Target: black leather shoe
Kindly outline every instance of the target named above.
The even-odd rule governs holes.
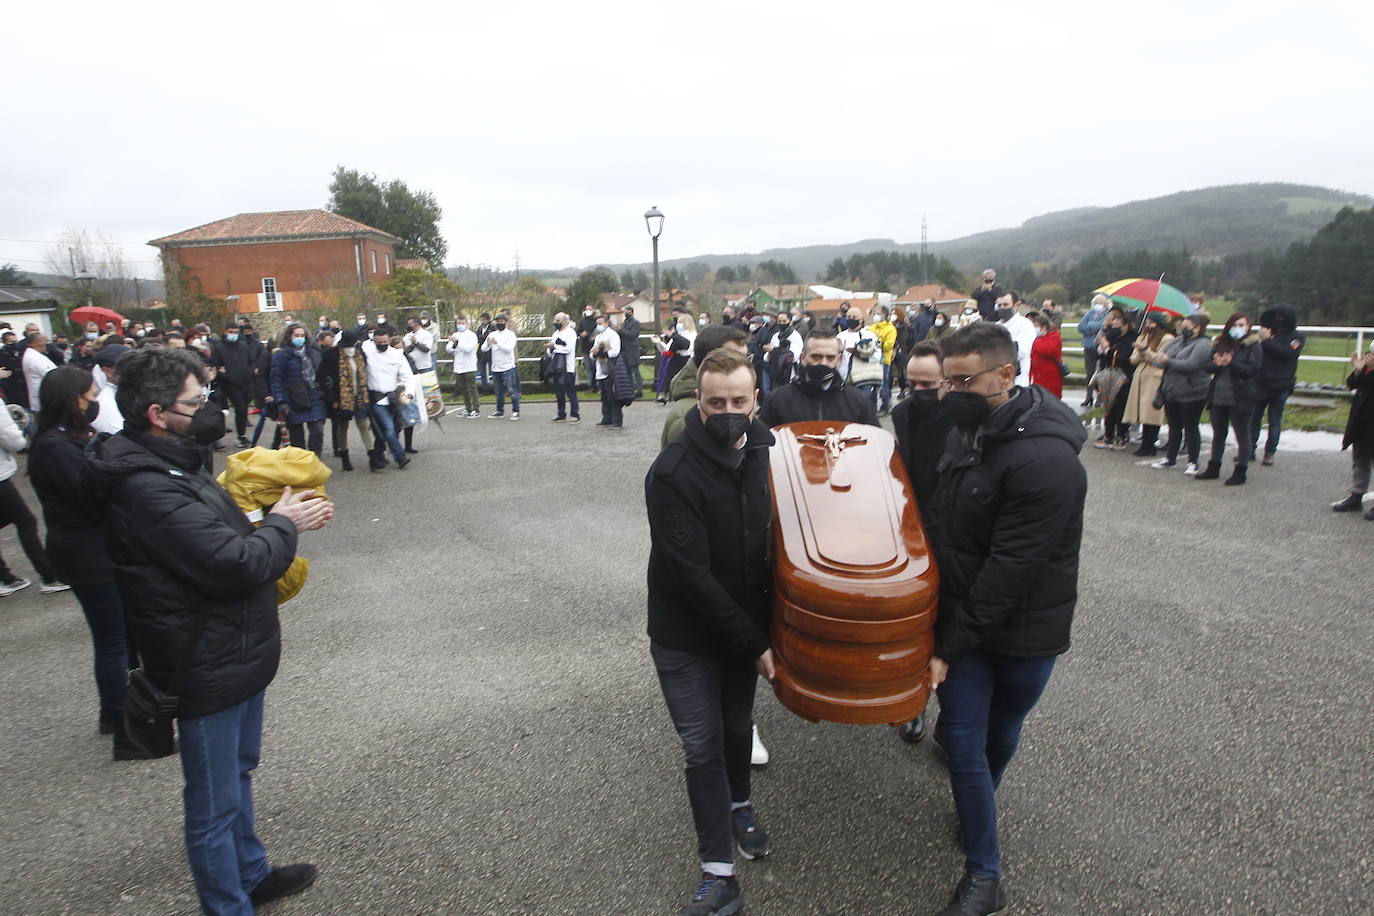
[[[273,868],[267,877],[249,892],[250,902],[256,907],[260,906],[269,901],[301,892],[311,886],[316,879],[317,869],[313,864],[295,864],[286,866]]]
[[[404,469],[411,463],[411,459],[404,454],[396,459],[396,464],[398,469]]]
[[[915,719],[902,725],[898,729],[898,734],[904,741],[914,744],[918,743],[924,738],[926,731],[926,722],[924,714]]]
[[[1360,509],[1362,505],[1362,494],[1352,494],[1347,495],[1344,499],[1329,504],[1332,510],[1338,512],[1345,512],[1356,511]]]
[[[1000,879],[976,875],[966,872],[957,886],[948,904],[937,916],[989,916],[1006,908],[1007,904],[1006,898],[1000,887]]]

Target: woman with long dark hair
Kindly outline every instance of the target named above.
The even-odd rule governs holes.
[[[320,351],[309,344],[305,327],[299,323],[293,323],[285,329],[280,348],[272,355],[270,363],[270,388],[281,418],[287,424],[290,446],[305,447],[319,455],[322,451],[323,423],[326,414],[323,394],[318,377],[321,359]]]
[[[1209,465],[1195,479],[1215,479],[1219,477],[1229,426],[1236,435],[1237,456],[1233,473],[1225,482],[1226,486],[1245,485],[1252,442],[1251,427],[1256,399],[1254,381],[1262,366],[1261,339],[1244,313],[1236,312],[1229,317],[1223,330],[1213,341],[1211,365],[1207,369],[1213,376],[1209,406],[1213,436]]]
[[[1206,333],[1210,320],[1208,313],[1199,311],[1179,322],[1177,336],[1163,345],[1153,362],[1162,372],[1160,385],[1169,432],[1164,457],[1150,466],[1157,469],[1167,469],[1176,466],[1181,447],[1185,447],[1188,461],[1184,474],[1194,476],[1199,472],[1200,440],[1200,419],[1204,409],[1210,382],[1207,367],[1211,360],[1211,342]]]
[[[61,366],[48,373],[41,382],[36,435],[30,449],[29,474],[42,506],[47,530],[46,552],[59,575],[71,586],[89,626],[93,642],[95,679],[99,698],[99,732],[113,735],[114,760],[146,758],[123,734],[122,717],[129,669],[138,666],[127,632],[123,606],[106,549],[99,511],[82,485],[85,445],[94,435],[91,422],[99,411],[98,395],[91,372],[74,366]]]

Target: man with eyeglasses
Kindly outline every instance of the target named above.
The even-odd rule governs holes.
[[[1058,655],[1068,650],[1075,603],[1087,477],[1078,457],[1087,435],[1075,412],[1041,387],[1016,387],[1017,352],[1009,332],[997,323],[976,322],[942,337],[945,394],[941,407],[957,430],[948,436],[931,513],[923,513],[940,572],[940,602],[930,674],[941,701],[937,739],[947,751],[951,786],[961,830],[966,868],[942,916],[983,916],[1005,908],[994,794],[1018,744],[1022,724],[1045,688]]]
[[[187,851],[202,909],[207,913],[247,916],[266,901],[304,890],[315,880],[315,866],[306,864],[272,867],[254,826],[250,779],[260,757],[265,690],[277,671],[281,649],[276,583],[294,560],[299,533],[323,527],[333,516],[332,504],[308,491],[293,493],[289,486],[256,528],[210,474],[208,445],[224,434],[223,413],[206,399],[207,372],[200,360],[185,349],[144,348],[127,354],[119,362],[118,406],[126,421],[121,433],[94,443],[87,459],[92,491],[103,505],[102,519],[116,583],[148,677],[163,691],[176,696]]]

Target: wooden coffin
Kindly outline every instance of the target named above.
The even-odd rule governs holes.
[[[769,454],[773,508],[775,589],[772,640],[777,670],[774,691],[786,708],[811,721],[825,720],[851,724],[901,724],[924,712],[929,692],[927,669],[932,652],[939,577],[927,546],[913,492],[892,435],[879,427],[821,421],[796,423],[774,429],[776,441]]]

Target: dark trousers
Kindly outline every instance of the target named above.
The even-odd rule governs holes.
[[[1282,431],[1282,421],[1285,405],[1291,393],[1291,388],[1262,395],[1255,405],[1251,428],[1252,456],[1258,449],[1259,431],[1267,411],[1268,429],[1264,451],[1266,455],[1276,454]]]
[[[1371,472],[1374,468],[1374,450],[1367,449],[1358,442],[1354,442],[1351,447],[1352,474],[1350,491],[1360,497],[1370,489],[1371,479]]]
[[[496,413],[503,413],[505,408],[505,399],[508,392],[511,399],[513,412],[519,412],[520,400],[520,383],[517,367],[502,371],[493,371],[496,395]]]
[[[95,584],[72,584],[72,591],[79,603],[91,632],[94,654],[94,673],[100,704],[100,718],[118,718],[123,712],[129,670],[139,665],[128,634],[122,599],[114,582]]]
[[[570,404],[572,417],[576,418],[580,416],[580,408],[577,390],[575,372],[565,371],[562,375],[556,387],[557,413],[557,418],[563,418],[567,416],[565,402]]]
[[[602,415],[601,424],[616,427],[623,426],[623,410],[619,403],[614,396],[614,380],[608,377],[597,382],[600,389]]]
[[[323,431],[324,420],[319,420],[288,424],[289,446],[301,448],[307,448],[318,455],[322,453]]]
[[[948,755],[951,788],[962,832],[966,868],[975,874],[998,877],[1002,876],[997,830],[996,789],[1017,747],[1023,722],[1042,694],[1054,667],[1055,657],[1029,659],[974,652],[956,659],[938,690],[940,705],[939,729]]]
[[[218,387],[226,404],[233,408],[236,437],[242,438],[245,436],[247,425],[249,394],[247,389],[225,381],[221,380]]]
[[[461,397],[463,401],[465,410],[469,412],[477,412],[480,408],[480,401],[475,372],[465,372],[455,374],[455,398]]]
[[[38,525],[35,517],[29,509],[11,479],[0,481],[0,528],[10,524],[15,526],[23,549],[40,578],[46,582],[54,581],[56,577],[38,533]],[[0,557],[0,582],[15,578],[8,565]]]
[[[1130,377],[1119,389],[1113,402],[1107,408],[1104,419],[1104,435],[1109,439],[1120,438],[1124,439],[1129,437],[1129,425],[1122,422],[1128,399],[1127,395],[1130,385]]]
[[[731,805],[749,801],[751,788],[752,713],[757,676],[753,665],[736,659],[728,662],[667,648],[651,642],[650,649],[666,704],[683,747],[687,788],[698,840],[698,857],[703,863],[733,863],[733,845],[731,827]]]
[[[490,393],[492,385],[490,356],[479,352],[476,375],[476,383],[479,388]]]
[[[1247,468],[1251,455],[1251,445],[1252,439],[1250,427],[1253,416],[1253,405],[1219,406],[1214,404],[1210,409],[1211,425],[1213,434],[1210,460],[1214,463],[1220,463],[1223,457],[1227,438],[1228,426],[1234,431],[1238,451],[1237,464],[1240,469]]]
[[[392,454],[398,461],[403,458],[405,454],[404,449],[397,435],[395,420],[389,404],[385,405],[374,403],[371,408],[373,421],[375,425],[374,439],[376,451],[381,454],[389,447]]]
[[[625,364],[630,380],[632,388],[632,394],[634,398],[638,398],[642,395],[643,385],[643,378],[640,368],[640,359],[638,353],[631,357],[624,357]],[[638,341],[634,344],[638,348]]]
[[[1166,448],[1166,458],[1172,462],[1177,461],[1181,445],[1185,445],[1189,462],[1194,464],[1198,463],[1201,445],[1199,423],[1205,405],[1205,401],[1186,402],[1166,401],[1165,409],[1169,432]]]
[[[1095,346],[1085,346],[1083,350],[1085,367],[1085,378],[1090,381],[1098,366],[1099,360],[1099,355]],[[1092,397],[1091,388],[1088,393],[1088,398]]]

